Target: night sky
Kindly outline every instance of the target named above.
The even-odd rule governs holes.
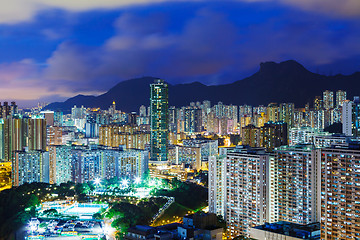
[[[350,74],[360,70],[360,0],[266,0],[208,1],[122,0],[10,0],[0,2],[0,100],[16,100],[21,107],[33,106],[38,102],[59,101],[78,94],[101,94],[120,81],[143,76],[160,77],[173,84],[199,81],[205,84],[222,84],[237,81],[254,73],[258,70],[260,62],[269,61],[278,62],[291,59],[298,61],[311,71],[328,75],[341,74]]]

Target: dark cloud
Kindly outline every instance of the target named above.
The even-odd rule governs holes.
[[[215,4],[204,7],[198,7],[194,10],[185,10],[183,19],[177,19],[180,10],[146,12],[135,9],[121,13],[119,17],[113,20],[111,37],[97,41],[101,44],[87,44],[86,36],[78,40],[64,37],[64,31],[58,32],[54,29],[42,29],[42,33],[49,39],[65,39],[47,59],[45,66],[29,61],[11,63],[0,68],[0,79],[8,81],[7,86],[15,88],[23,82],[39,86],[38,96],[48,99],[52,95],[57,95],[56,99],[79,93],[91,94],[104,92],[120,81],[135,77],[148,76],[161,77],[172,83],[199,81],[208,84],[219,84],[233,82],[255,72],[260,62],[294,59],[313,69],[317,66],[330,66],[334,63],[345,64],[347,59],[354,59],[360,55],[360,32],[353,29],[360,29],[360,20],[339,20],[320,16],[312,13],[282,8],[276,10],[266,8],[261,1],[253,4],[239,3],[220,8]],[[179,20],[183,24],[176,24]],[[30,96],[23,100],[30,100]],[[90,36],[97,35],[93,32]]]

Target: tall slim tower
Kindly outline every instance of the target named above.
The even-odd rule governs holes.
[[[169,116],[168,103],[168,86],[162,79],[156,79],[150,86],[151,91],[150,94],[150,124],[151,128],[150,151],[150,161],[167,161],[168,157],[168,120]]]
[[[336,106],[334,107],[338,107],[336,108],[343,106],[343,102],[346,100],[347,96],[346,91],[338,90],[336,93]]]
[[[327,90],[323,92],[323,104],[325,109],[328,110],[334,108],[334,93],[331,91]]]

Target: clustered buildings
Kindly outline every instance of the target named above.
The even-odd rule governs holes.
[[[354,101],[346,100],[346,93],[342,91],[337,91],[335,105],[333,91],[324,91],[323,98],[316,97],[314,103],[314,109],[296,109],[292,108],[290,117],[283,119],[282,123],[287,123],[287,140],[273,147],[269,147],[261,143],[261,128],[265,126],[257,126],[253,124],[243,127],[242,143],[247,144],[220,150],[218,156],[209,159],[209,210],[224,217],[228,225],[228,234],[231,238],[241,235],[258,239],[284,239],[288,236],[297,239],[358,239],[360,235],[360,217],[358,209],[360,201],[359,185],[360,159],[360,149],[358,129],[359,123],[359,98],[355,96]],[[343,122],[342,134],[334,134],[324,131],[324,127]],[[276,104],[272,104],[263,112],[281,112],[281,107],[273,108]],[[279,137],[272,135],[275,139]]]
[[[15,103],[1,105],[0,135],[1,183],[9,181],[11,168],[11,182],[14,187],[27,182],[39,182],[60,183],[70,181],[82,183],[99,178],[109,179],[116,177],[131,178],[140,177],[149,169],[152,176],[189,180],[190,171],[208,170],[209,211],[223,217],[227,224],[228,236],[269,236],[266,231],[288,232],[289,226],[298,229],[293,231],[301,235],[304,231],[311,235],[316,229],[316,223],[320,222],[321,239],[360,239],[360,146],[357,142],[360,132],[360,100],[356,96],[353,101],[347,100],[346,91],[324,91],[322,96],[315,96],[312,105],[308,104],[303,108],[296,108],[293,103],[271,103],[266,106],[226,105],[220,102],[212,106],[210,101],[191,102],[189,106],[179,107],[169,106],[167,84],[162,80],[156,80],[150,87],[150,107],[141,106],[138,113],[124,113],[116,108],[115,101],[107,110],[73,107],[70,114],[54,111],[43,111],[19,112]],[[332,134],[323,129],[342,123],[342,134]]]

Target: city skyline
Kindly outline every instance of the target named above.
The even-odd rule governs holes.
[[[304,240],[360,240],[360,0],[53,0],[11,0],[0,4],[0,239],[88,239],[131,240],[140,239],[275,240],[279,239]]]
[[[39,102],[51,102],[65,99],[78,94],[99,94],[121,81],[141,76],[152,76],[166,79],[171,84],[198,81],[208,84],[219,84],[233,82],[248,76],[258,69],[259,63],[267,61],[281,61],[293,59],[303,64],[312,71],[330,75],[340,73],[349,74],[359,70],[360,50],[358,46],[359,38],[359,2],[351,0],[345,2],[320,0],[314,1],[269,0],[265,1],[230,1],[225,3],[218,1],[186,1],[182,2],[164,1],[82,1],[74,3],[70,1],[19,1],[11,3],[1,3],[0,29],[2,54],[0,58],[0,77],[2,101],[16,98],[21,106],[32,106]]]

